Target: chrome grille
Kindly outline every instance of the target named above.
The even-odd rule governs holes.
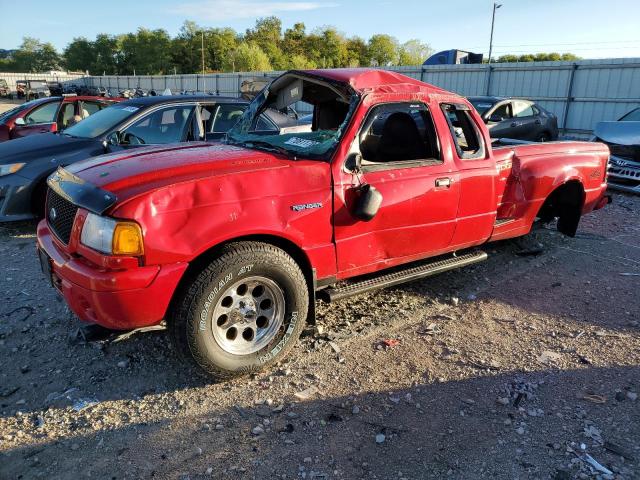
[[[48,189],[46,203],[46,215],[47,221],[53,233],[62,241],[66,244],[68,244],[78,207],[61,196],[51,189]]]

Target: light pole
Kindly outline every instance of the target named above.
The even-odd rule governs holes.
[[[493,9],[491,27],[490,42],[488,63],[490,64],[491,63],[491,59],[493,43],[493,36],[496,10],[500,8],[502,5],[495,2],[493,4]]]
[[[204,50],[204,31],[201,31],[201,49],[202,69],[202,75],[206,74],[205,73],[205,69]]]

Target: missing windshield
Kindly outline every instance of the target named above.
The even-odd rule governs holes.
[[[274,151],[290,156],[301,156],[311,158],[328,159],[333,153],[359,100],[357,95],[346,91],[345,87],[337,87],[328,83],[296,74],[287,74],[277,79],[257,96],[238,122],[228,133],[228,142],[246,147]]]

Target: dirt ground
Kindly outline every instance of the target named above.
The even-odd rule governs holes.
[[[1,99],[0,104],[0,114],[10,109],[15,107],[17,105],[24,103],[24,100],[19,100]]]
[[[34,251],[34,224],[0,225],[0,479],[148,479],[428,479],[507,479],[640,478],[640,256],[640,198],[615,194],[612,206],[583,218],[577,238],[568,239],[547,228],[537,236],[547,249],[539,256],[517,256],[513,243],[487,245],[487,263],[329,305],[318,304],[318,327],[310,329],[285,364],[262,374],[222,383],[209,382],[179,362],[163,332],[145,333],[110,341],[85,343],[70,336],[78,324],[41,275]]]

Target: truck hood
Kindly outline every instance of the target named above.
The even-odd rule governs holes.
[[[594,129],[594,135],[598,138],[608,143],[623,145],[627,146],[634,145],[640,145],[640,122],[636,121],[608,121],[604,122],[599,122]]]
[[[66,167],[67,171],[92,185],[115,194],[120,201],[132,196],[169,185],[201,178],[230,174],[259,169],[285,167],[287,163],[285,159],[271,153],[222,144],[214,144],[202,142],[196,142],[187,144],[138,148],[88,159]]]
[[[80,150],[88,145],[96,142],[96,139],[77,138],[51,133],[44,133],[29,136],[0,143],[0,164],[16,163],[20,162],[29,163],[45,159],[48,161],[57,157],[66,155],[73,151]]]

